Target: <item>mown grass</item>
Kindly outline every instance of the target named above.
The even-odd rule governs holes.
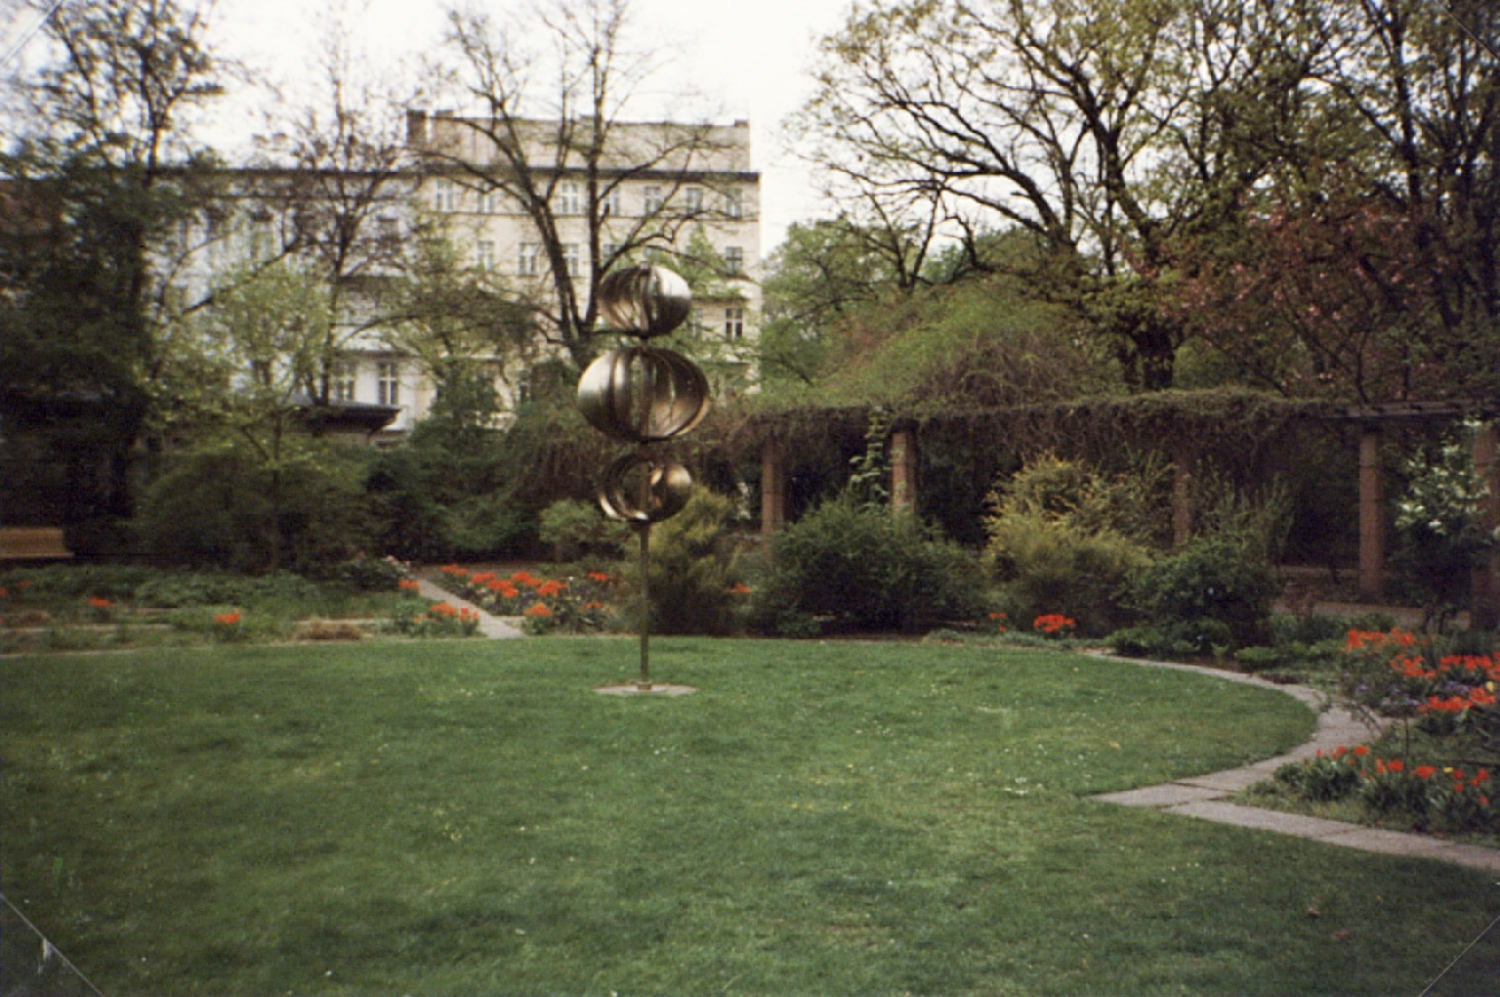
[[[1307,738],[1314,718],[1290,697],[1215,679],[1060,653],[878,643],[664,640],[653,643],[653,676],[700,689],[684,698],[596,696],[591,687],[632,678],[637,662],[632,640],[594,639],[263,647],[0,660],[1,835],[5,892],[108,994],[1081,994],[1378,994],[1419,992],[1493,917],[1494,887],[1484,876],[1436,863],[1382,857],[1096,802],[1088,795],[1223,768],[1276,753]]]

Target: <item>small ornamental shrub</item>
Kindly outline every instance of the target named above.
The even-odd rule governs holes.
[[[374,592],[395,591],[407,576],[407,568],[393,557],[379,558],[359,554],[351,558],[309,571],[309,577],[338,584],[357,592]]]
[[[1479,426],[1467,421],[1433,453],[1421,453],[1405,461],[1402,469],[1409,484],[1397,501],[1394,524],[1398,542],[1391,559],[1393,566],[1406,572],[1418,584],[1430,616],[1443,618],[1463,603],[1469,587],[1469,573],[1480,557],[1494,545],[1496,539],[1481,527],[1479,509],[1487,490],[1473,463],[1472,439]]]
[[[538,522],[538,536],[543,543],[553,546],[553,560],[560,562],[575,561],[587,554],[616,558],[622,556],[633,535],[629,525],[605,516],[597,503],[568,499],[554,502],[542,510]]]
[[[1002,585],[1004,601],[1026,614],[1044,613],[1059,605],[1067,605],[1082,635],[1098,636],[1133,621],[1126,599],[1130,579],[1145,570],[1151,562],[1148,550],[1121,534],[1107,529],[1088,531],[1065,521],[1023,511],[993,517],[988,521],[989,541],[985,557],[993,575]]]
[[[732,499],[701,487],[695,488],[688,504],[676,515],[652,526],[650,537],[650,562],[651,630],[658,633],[722,635],[731,631],[736,607],[743,594],[736,592],[738,559],[728,532],[735,505]],[[639,591],[639,565],[626,574],[633,589]]]
[[[1116,652],[1126,656],[1165,659],[1200,657],[1206,655],[1219,656],[1232,645],[1232,636],[1226,624],[1216,620],[1200,619],[1189,621],[1166,622],[1158,624],[1142,624],[1115,631],[1108,636],[1109,643]]]
[[[1146,621],[1158,626],[1181,621],[1192,621],[1199,626],[1210,620],[1223,625],[1235,647],[1265,643],[1273,603],[1281,587],[1274,568],[1249,545],[1230,534],[1195,540],[1184,549],[1150,564],[1132,580],[1132,600]]]
[[[911,515],[893,515],[887,507],[862,504],[846,494],[828,502],[772,537],[769,564],[751,596],[750,616],[755,627],[770,632],[809,632],[808,617],[825,619],[835,626],[860,630],[917,630],[947,620],[970,620],[987,611],[983,579],[975,560],[966,552]]]

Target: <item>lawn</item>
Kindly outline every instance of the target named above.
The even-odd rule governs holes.
[[[1480,874],[1444,864],[1377,856],[1092,801],[1089,795],[1237,765],[1303,742],[1314,718],[1289,696],[1207,677],[1061,653],[901,643],[655,640],[653,677],[700,689],[682,698],[599,696],[591,687],[631,679],[639,663],[632,640],[552,638],[160,651],[0,658],[0,835],[5,893],[108,995],[410,994],[1417,994],[1495,916],[1495,885]]]

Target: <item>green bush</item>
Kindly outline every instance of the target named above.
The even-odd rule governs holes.
[[[1107,639],[1116,652],[1127,656],[1171,659],[1216,654],[1232,645],[1232,636],[1227,625],[1212,619],[1134,625],[1111,633]]]
[[[1281,587],[1273,567],[1249,544],[1230,534],[1196,540],[1179,552],[1144,567],[1132,584],[1132,599],[1146,621],[1158,626],[1179,624],[1186,620],[1201,626],[1203,621],[1216,621],[1226,627],[1235,647],[1265,643],[1273,602]]]
[[[650,564],[651,630],[656,633],[723,635],[731,630],[734,612],[737,559],[727,527],[734,511],[732,499],[701,487],[695,489],[687,505],[676,515],[652,526],[650,537]],[[627,576],[632,588],[639,592],[639,568],[634,568]]]
[[[553,546],[553,560],[560,562],[575,561],[587,554],[619,559],[632,538],[628,524],[605,517],[598,504],[574,499],[565,499],[551,503],[541,512],[538,522],[538,536],[542,542]]]
[[[1152,561],[1146,548],[1107,528],[1087,532],[1065,520],[1052,519],[1028,512],[1014,512],[990,518],[987,562],[995,578],[1003,584],[1003,600],[1012,607],[1011,618],[1024,621],[1042,613],[1064,613],[1076,620],[1081,635],[1099,636],[1133,621],[1126,598],[1131,578],[1146,569]]]
[[[1105,476],[1077,463],[1045,456],[1031,463],[995,489],[990,499],[992,512],[986,519],[986,566],[1003,587],[1003,598],[1017,620],[1047,613],[1063,613],[1075,619],[1079,633],[1093,637],[1108,633],[1135,621],[1125,600],[1129,580],[1151,562],[1149,542],[1164,517],[1153,513],[1158,475],[1150,470],[1135,476]]]
[[[369,539],[367,510],[362,485],[368,454],[297,436],[280,438],[275,461],[250,443],[227,438],[208,439],[175,457],[144,494],[135,526],[146,553],[164,563],[194,566],[215,566],[254,573],[282,569],[304,569],[347,558],[351,551],[366,547]]]
[[[946,620],[971,620],[984,614],[984,580],[972,556],[911,515],[894,515],[885,507],[861,504],[846,494],[830,501],[772,537],[770,563],[754,594],[750,615],[755,625],[771,633],[790,625],[805,634],[807,616],[828,618],[838,625],[856,629],[913,631]]]
[[[1064,524],[1083,534],[1107,533],[1122,536],[1144,545],[1163,538],[1162,523],[1168,522],[1161,499],[1164,477],[1161,469],[1150,465],[1136,475],[1105,475],[1076,462],[1045,456],[1032,461],[996,488],[990,499],[992,510],[991,522],[1011,515]]]
[[[390,558],[379,558],[360,554],[346,560],[317,568],[308,574],[315,579],[336,584],[355,592],[389,592],[397,590],[400,582],[407,576],[401,564]]]

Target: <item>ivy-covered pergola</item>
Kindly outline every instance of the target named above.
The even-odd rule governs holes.
[[[1023,460],[1047,453],[1107,466],[1129,449],[1155,454],[1172,473],[1172,534],[1179,544],[1190,538],[1194,525],[1193,478],[1202,473],[1222,473],[1237,481],[1256,483],[1264,470],[1296,444],[1298,435],[1316,427],[1355,430],[1358,443],[1358,568],[1360,598],[1376,604],[1384,598],[1386,581],[1386,469],[1382,455],[1389,432],[1395,425],[1432,434],[1459,420],[1473,419],[1480,423],[1473,450],[1475,469],[1489,488],[1479,515],[1486,531],[1500,527],[1500,472],[1496,423],[1500,401],[1461,400],[1355,405],[1288,399],[1242,389],[1194,392],[1176,391],[1066,403],[985,410],[887,413],[891,504],[898,514],[916,508],[922,486],[922,449],[962,441],[973,450],[1012,453]],[[763,535],[779,530],[788,519],[788,475],[798,464],[818,460],[832,466],[862,449],[874,410],[868,407],[802,408],[753,414],[738,424],[725,441],[743,459],[760,461],[760,524]],[[1471,626],[1488,629],[1500,622],[1500,550],[1472,571]]]

